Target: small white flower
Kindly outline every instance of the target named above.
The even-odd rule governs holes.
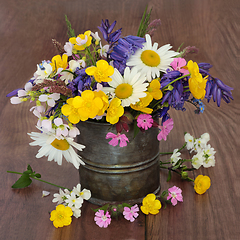
[[[85,68],[86,67],[86,63],[82,58],[81,60],[77,60],[82,68]]]
[[[203,151],[204,155],[204,157],[203,166],[206,168],[215,166],[215,158],[214,154],[217,152],[214,150],[214,147],[213,149],[209,143]]]
[[[101,57],[107,57],[107,53],[109,49],[109,45],[107,44],[103,46],[102,45],[100,41],[100,51],[99,52]]]
[[[64,49],[67,55],[68,56],[72,56],[73,44],[69,42],[66,42],[64,46]]]
[[[91,34],[96,41],[96,45],[98,45],[101,40],[101,38],[99,36],[98,32],[93,33],[92,31]]]
[[[194,140],[193,136],[192,136],[188,133],[187,132],[184,136],[185,142],[188,144],[186,146],[188,150],[190,150],[194,148]]]
[[[69,126],[70,130],[68,131],[69,137],[74,138],[78,135],[80,135],[80,132],[78,128],[76,127]]]
[[[67,124],[63,124],[63,120],[60,118],[56,118],[54,119],[54,123],[57,127],[56,132],[56,136],[60,137],[62,135],[66,137],[67,135],[68,137],[68,126]]]
[[[182,154],[179,152],[178,153],[178,149],[174,149],[173,153],[170,159],[171,159],[172,164],[173,166],[177,164],[175,163],[179,162],[177,161],[181,159],[180,155]]]
[[[38,126],[41,127],[44,132],[52,132],[52,120],[50,119],[44,119],[42,120],[41,120],[37,123],[41,124]]]
[[[60,98],[60,93],[53,93],[49,95],[45,94],[43,94],[39,96],[39,101],[42,102],[47,102],[48,106],[53,107],[55,106],[55,101],[59,100]]]
[[[204,159],[203,154],[202,152],[198,152],[197,154],[192,157],[192,164],[195,169],[198,169],[202,166],[203,162]]]
[[[200,138],[205,139],[206,143],[210,140],[210,136],[209,133],[205,133],[200,136],[202,137]]]
[[[81,184],[79,184],[81,183],[77,184],[77,186],[73,188],[73,191],[76,195],[85,200],[89,200],[91,198],[91,194],[90,190],[84,189],[81,191]]]
[[[77,70],[75,69],[80,68],[80,63],[78,61],[74,60],[70,60],[69,63],[69,68],[65,70],[68,70],[66,71],[62,71],[61,74],[62,76],[59,78],[64,81],[65,81],[65,84],[68,84],[70,80],[71,81],[72,81],[74,76],[73,73]],[[71,72],[68,72],[69,71]]]
[[[56,193],[53,195],[54,197],[52,201],[53,202],[55,203],[56,201],[58,205],[59,204],[63,203],[66,198],[66,195],[70,194],[69,190],[65,189],[64,191],[61,189],[59,189],[59,193],[60,194]]]
[[[45,110],[45,108],[41,105],[37,106],[35,106],[30,109],[30,111],[33,111],[33,113],[36,117],[40,118],[41,116],[41,112],[42,114]]]
[[[73,212],[73,216],[77,218],[79,218],[81,215],[81,210],[82,209],[78,208],[72,206],[71,208]]]
[[[78,209],[82,206],[83,200],[82,198],[77,197],[77,196],[72,190],[71,194],[66,196],[68,198],[64,201],[68,204],[69,207],[74,207]]]
[[[50,63],[48,63],[45,61],[42,65],[42,67],[39,66],[41,65],[37,65],[37,71],[35,72],[36,80],[38,83],[42,81],[40,80],[43,80],[49,76],[52,72],[52,65],[51,67]],[[39,80],[41,81],[38,81]]]

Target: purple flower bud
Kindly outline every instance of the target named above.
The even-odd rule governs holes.
[[[211,90],[211,93],[213,97],[213,101],[215,102],[217,97],[217,88],[218,90],[217,84],[214,84],[214,85]]]
[[[219,79],[216,79],[216,83],[218,86],[220,88],[225,91],[229,91],[233,90],[233,88],[226,85]]]
[[[16,89],[6,95],[6,97],[18,96],[16,95],[18,95],[18,91],[23,89],[24,88],[20,88]]]
[[[205,62],[201,63],[198,63],[199,68],[209,71],[210,68],[212,68],[212,65],[208,63],[203,63]]]
[[[220,107],[221,99],[222,95],[221,90],[219,87],[217,90],[217,106]]]
[[[116,24],[116,21],[114,21],[108,29],[107,32],[108,34],[111,33]]]

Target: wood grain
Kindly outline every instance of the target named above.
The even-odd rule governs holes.
[[[27,0],[19,2],[15,0],[1,1],[0,16],[0,51],[1,55],[0,62],[1,83],[0,120],[1,124],[0,133],[0,165],[1,169],[0,226],[1,239],[13,240],[52,239],[127,239],[170,240],[193,239],[198,240],[207,239],[214,240],[224,239],[235,240],[239,239],[239,217],[240,213],[239,200],[240,196],[239,159],[240,87],[240,70],[239,66],[240,50],[239,42],[240,36],[240,2],[236,0],[203,0],[199,1],[195,0],[127,0],[118,1],[114,0],[98,1],[94,0],[70,1],[58,0],[46,1]],[[64,15],[68,16],[77,34],[89,29],[95,32],[103,19],[108,18],[110,22],[117,20],[117,28],[123,28],[123,35],[136,34],[140,20],[147,3],[152,9],[152,19],[160,18],[162,23],[153,38],[160,46],[167,43],[172,44],[175,51],[181,44],[199,47],[199,54],[188,55],[188,59],[199,62],[207,62],[213,65],[211,73],[234,88],[233,94],[234,100],[231,104],[222,103],[219,109],[214,102],[206,103],[204,113],[200,115],[194,114],[192,106],[188,106],[185,112],[173,110],[170,113],[174,121],[174,127],[166,142],[162,141],[160,145],[162,152],[181,147],[184,141],[183,137],[184,131],[198,137],[207,131],[211,137],[210,143],[216,150],[216,164],[214,168],[200,169],[192,173],[192,177],[202,174],[210,176],[212,185],[206,194],[202,195],[195,194],[192,183],[182,181],[175,175],[170,182],[166,182],[167,174],[164,170],[160,171],[162,191],[174,185],[180,187],[183,191],[184,202],[174,207],[169,205],[166,209],[161,209],[159,214],[155,216],[151,215],[146,216],[141,213],[139,217],[135,222],[131,223],[122,218],[117,221],[113,220],[110,226],[106,229],[100,229],[93,221],[94,214],[92,210],[95,206],[89,203],[83,204],[82,215],[79,219],[74,219],[70,226],[59,229],[55,229],[49,219],[49,212],[53,210],[56,206],[51,202],[53,194],[59,189],[39,182],[34,181],[29,188],[18,190],[12,190],[11,186],[19,176],[6,173],[7,170],[18,171],[24,171],[28,163],[36,170],[42,174],[42,179],[70,188],[76,185],[79,180],[78,171],[72,166],[64,162],[60,168],[55,162],[47,162],[45,158],[35,159],[38,147],[30,147],[27,132],[35,131],[36,118],[28,112],[32,104],[11,105],[6,95],[14,89],[22,87],[32,76],[36,69],[36,65],[43,60],[51,59],[56,53],[51,41],[53,37],[62,43],[67,41],[67,28],[65,24]],[[51,191],[51,197],[41,198],[42,190]],[[164,155],[163,160],[168,159]]]

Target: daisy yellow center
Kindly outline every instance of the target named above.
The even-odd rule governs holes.
[[[119,85],[118,85],[116,89],[115,88],[115,93],[118,98],[121,99],[125,99],[131,96],[133,91],[133,89],[131,85],[127,83],[123,83]]]
[[[69,144],[66,139],[62,139],[62,140],[55,139],[51,144],[53,147],[59,150],[64,150],[62,151],[67,150],[69,149]]]
[[[155,51],[151,50],[144,50],[141,55],[141,59],[144,64],[151,67],[157,67],[160,63],[161,60],[160,57]]]

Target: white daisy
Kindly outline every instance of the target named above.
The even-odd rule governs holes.
[[[71,162],[78,170],[80,164],[85,165],[85,164],[81,159],[79,155],[74,151],[73,147],[74,147],[80,151],[81,151],[86,147],[82,145],[74,142],[72,138],[66,137],[62,137],[60,138],[53,134],[49,134],[42,132],[43,133],[33,132],[32,133],[28,133],[30,136],[34,141],[30,143],[28,143],[32,146],[41,146],[41,147],[38,151],[37,158],[40,158],[44,156],[48,157],[48,161],[52,161],[53,160],[59,164],[57,165],[62,165],[62,156],[63,158],[63,155],[67,162]]]
[[[169,44],[167,44],[163,46],[158,49],[158,43],[155,42],[152,46],[152,43],[151,38],[149,34],[145,34],[146,41],[141,49],[140,48],[136,51],[134,55],[130,56],[130,57],[127,61],[126,65],[128,66],[132,66],[133,68],[137,68],[141,73],[146,74],[147,78],[149,82],[156,77],[160,77],[160,71],[162,72],[166,72],[166,69],[171,65],[169,64],[173,61],[173,57],[174,57],[180,53],[170,50],[173,47]]]
[[[115,67],[114,72],[114,73],[111,77],[112,81],[111,81],[107,83],[111,86],[109,87],[103,87],[102,91],[108,94],[108,93],[113,94],[122,101],[122,106],[125,107],[130,106],[130,104],[134,104],[139,101],[141,97],[142,98],[146,96],[146,94],[148,83],[143,83],[146,81],[146,77],[139,72],[135,69],[130,70],[130,68],[126,67],[124,71],[124,75],[123,77]]]

